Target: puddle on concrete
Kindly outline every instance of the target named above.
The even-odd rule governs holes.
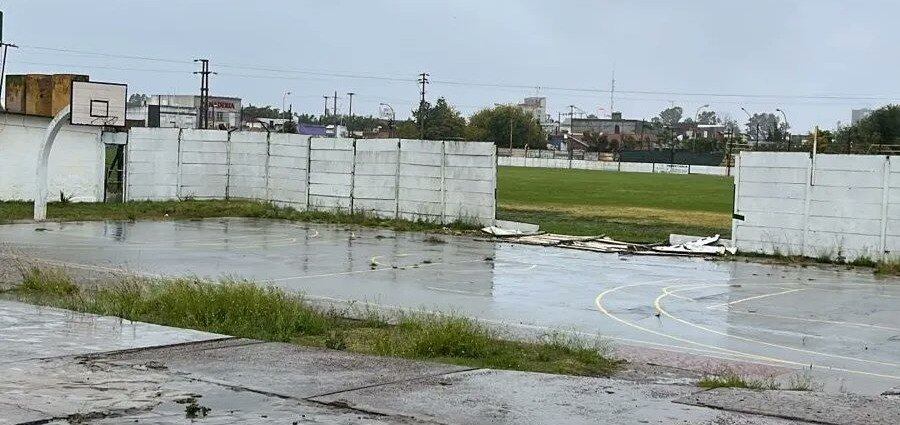
[[[475,241],[470,238],[441,236],[438,244],[427,235],[336,226],[249,219],[220,219],[194,221],[144,222],[103,222],[0,226],[0,242],[20,253],[58,261],[152,274],[244,277],[271,283],[285,289],[332,300],[355,300],[402,308],[450,311],[504,323],[600,334],[617,342],[797,368],[813,366],[813,373],[821,375],[830,390],[852,389],[871,393],[900,383],[900,281],[879,279],[860,272],[662,257],[631,257],[501,243]]]

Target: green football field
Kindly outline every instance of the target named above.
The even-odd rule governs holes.
[[[634,242],[659,242],[667,240],[669,233],[697,235],[730,234],[733,193],[733,180],[729,177],[617,172],[515,167],[498,167],[498,218],[539,224],[547,232],[578,235],[595,235],[604,234],[616,239]]]

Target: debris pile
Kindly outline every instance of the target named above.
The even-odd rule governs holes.
[[[481,229],[483,232],[503,241],[530,245],[549,246],[572,249],[605,253],[623,253],[641,255],[705,256],[733,254],[737,251],[717,235],[709,237],[686,237],[673,235],[672,240],[679,239],[679,243],[671,242],[667,244],[641,244],[618,241],[604,235],[596,236],[574,236],[546,233],[538,231],[526,232],[492,226]]]

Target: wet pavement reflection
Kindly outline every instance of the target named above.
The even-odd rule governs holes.
[[[0,226],[0,242],[7,252],[102,269],[123,269],[148,275],[194,275],[211,278],[229,276],[269,282],[287,290],[327,299],[351,300],[412,309],[446,311],[537,329],[573,331],[600,335],[622,343],[807,370],[824,380],[829,389],[878,392],[900,383],[900,280],[878,279],[864,272],[835,269],[771,266],[762,264],[665,257],[623,256],[472,240],[468,237],[437,236],[330,225],[247,219],[217,219],[192,221],[17,224]]]

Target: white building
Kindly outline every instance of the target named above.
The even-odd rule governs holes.
[[[546,133],[550,133],[556,129],[556,124],[547,112],[547,102],[546,97],[525,97],[524,102],[517,105],[520,109],[527,113],[532,115],[540,124]]]
[[[142,105],[138,106],[128,106],[126,114],[128,126],[136,127],[151,127],[192,129],[198,127],[198,108],[182,106]]]
[[[872,114],[873,110],[866,108],[860,109],[853,109],[851,112],[851,125],[855,125],[860,121]]]

